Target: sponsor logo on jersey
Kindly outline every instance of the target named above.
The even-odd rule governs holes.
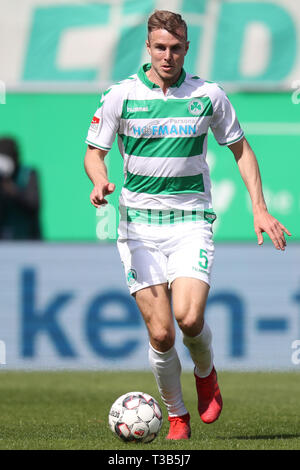
[[[98,127],[99,127],[100,120],[101,119],[96,116],[94,116],[91,123],[90,128],[91,131],[93,132],[97,132]]]
[[[155,136],[162,137],[167,135],[180,136],[193,135],[197,135],[197,125],[178,125],[172,124],[174,125],[151,125],[142,127],[140,126],[133,126],[134,136],[138,137],[147,136]]]
[[[148,112],[149,110],[148,106],[142,107],[128,107],[127,105],[127,112],[131,113],[138,112]]]
[[[199,116],[203,111],[203,104],[201,100],[196,98],[195,98],[191,100],[188,105],[188,109],[191,114],[195,116]]]

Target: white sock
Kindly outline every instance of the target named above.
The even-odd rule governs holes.
[[[156,350],[149,343],[149,361],[156,380],[160,395],[168,411],[168,416],[182,416],[188,412],[183,402],[180,378],[181,370],[181,365],[175,347],[173,347],[169,350],[165,352],[160,352]]]
[[[191,357],[195,365],[195,374],[200,377],[205,377],[209,375],[212,370],[213,366],[212,334],[210,328],[207,323],[204,323],[201,333],[194,337],[183,335],[183,342],[190,352]]]

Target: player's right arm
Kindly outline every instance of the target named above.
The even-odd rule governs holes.
[[[88,176],[94,185],[94,187],[90,195],[90,200],[93,205],[97,208],[102,205],[107,203],[106,196],[112,193],[115,189],[115,185],[109,182],[108,180],[106,164],[105,165],[104,159],[108,152],[108,151],[88,145],[88,146],[84,160],[84,164],[85,170]]]
[[[120,87],[114,85],[102,94],[99,106],[94,116],[89,129],[86,141],[88,146],[84,160],[84,165],[86,173],[95,186],[90,195],[90,202],[97,208],[104,204],[107,204],[105,197],[114,191],[115,185],[108,181],[107,170],[104,159],[111,148],[115,139],[119,126],[123,103],[121,98]]]

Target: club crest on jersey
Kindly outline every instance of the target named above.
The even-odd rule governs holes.
[[[93,132],[97,132],[99,126],[100,120],[101,119],[96,116],[94,116],[91,123],[90,128],[91,131]]]
[[[135,270],[133,269],[129,269],[129,271],[127,273],[127,282],[128,286],[133,286],[137,279],[137,274]]]
[[[199,99],[195,98],[190,101],[188,105],[188,109],[191,114],[195,116],[199,116],[202,112],[204,107],[202,101]]]

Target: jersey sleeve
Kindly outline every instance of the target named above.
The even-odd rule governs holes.
[[[87,136],[86,141],[87,144],[104,150],[109,151],[112,146],[119,128],[122,105],[122,99],[120,95],[113,86],[102,94],[99,106],[95,113],[90,125]]]
[[[242,139],[244,133],[237,118],[236,113],[231,103],[223,90],[219,86],[215,84],[216,90],[214,94],[213,105],[213,114],[211,123],[210,127],[219,145],[227,146],[232,144]]]

